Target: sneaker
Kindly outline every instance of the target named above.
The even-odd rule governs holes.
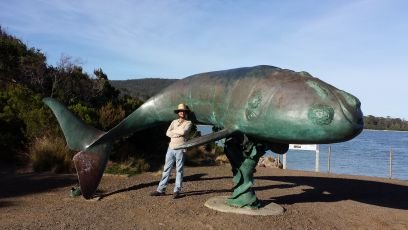
[[[151,196],[163,196],[166,194],[163,192],[153,191],[155,192],[151,192],[150,195]]]
[[[173,199],[177,199],[182,197],[182,196],[179,192],[175,192],[173,195]]]

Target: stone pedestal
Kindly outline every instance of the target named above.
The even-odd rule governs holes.
[[[280,215],[284,213],[284,208],[279,205],[275,203],[270,203],[264,206],[262,206],[258,208],[253,208],[245,207],[241,208],[233,207],[227,204],[228,196],[215,196],[217,197],[213,197],[206,201],[205,206],[211,209],[222,212],[231,213],[250,215],[266,216],[275,215]]]

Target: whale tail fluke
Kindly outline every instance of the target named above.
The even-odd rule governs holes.
[[[100,137],[106,133],[86,124],[75,115],[63,105],[56,100],[52,98],[44,98],[43,101],[53,112],[56,117],[61,128],[64,134],[66,141],[68,145],[71,150],[81,151],[85,150],[88,146]]]
[[[85,199],[91,199],[94,195],[97,188],[99,184],[108,161],[111,150],[111,144],[106,144],[104,145],[98,145],[84,151],[81,151],[74,155],[73,160],[76,169],[79,182],[82,194]]]
[[[44,98],[43,101],[54,113],[63,132],[67,143],[70,149],[73,150],[80,151],[74,155],[73,160],[76,169],[81,191],[85,199],[89,199],[92,198],[99,184],[106,166],[112,148],[110,143],[100,143],[95,145],[91,145],[106,133],[104,132],[84,123],[84,122],[77,117],[63,105],[54,99],[50,98]]]

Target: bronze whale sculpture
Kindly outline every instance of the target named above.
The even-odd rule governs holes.
[[[232,136],[237,133],[245,134],[254,142],[266,143],[271,150],[276,145],[286,146],[290,143],[309,144],[335,143],[349,140],[358,135],[363,129],[363,117],[360,107],[360,102],[357,98],[318,79],[305,72],[298,72],[271,66],[258,66],[203,73],[190,76],[174,83],[146,102],[116,126],[107,132],[100,131],[84,123],[61,104],[52,98],[47,98],[43,100],[53,111],[62,129],[69,147],[80,152],[75,155],[73,160],[76,168],[83,196],[87,199],[92,197],[99,183],[108,159],[112,142],[116,139],[164,122],[169,122],[175,118],[173,108],[181,102],[186,103],[194,113],[195,121],[200,124],[206,124],[219,127],[220,131],[188,141],[181,148],[186,148]]]

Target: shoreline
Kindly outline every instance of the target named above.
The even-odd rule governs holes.
[[[376,131],[391,132],[408,132],[408,130],[382,130],[368,129],[363,129],[363,131]]]

